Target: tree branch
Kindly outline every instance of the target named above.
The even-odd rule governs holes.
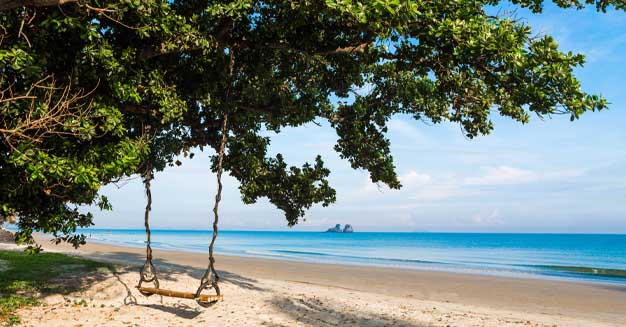
[[[66,5],[66,4],[78,2],[78,0],[0,0],[0,11],[5,11],[10,10],[21,7],[49,7]]]
[[[232,48],[245,49],[255,49],[259,50],[268,49],[273,49],[297,52],[310,55],[326,56],[360,54],[364,53],[371,42],[362,42],[355,46],[339,47],[332,49],[320,51],[309,51],[291,47],[286,43],[271,43],[259,45],[244,41],[238,41],[236,46]],[[150,48],[144,48],[138,57],[142,60],[148,60],[159,56],[180,53],[184,51],[194,51],[201,50],[201,47],[192,47],[186,48],[182,47],[174,50],[166,50],[163,43],[158,49]],[[215,37],[216,43],[224,45],[225,41],[219,35]]]
[[[158,110],[135,104],[130,104],[126,103],[120,105],[120,111],[129,113],[142,114],[150,114],[158,112]]]
[[[288,43],[269,43],[258,45],[243,41],[239,43],[239,48],[256,49],[274,49],[299,52],[305,54],[325,56],[341,55],[346,54],[359,54],[364,53],[367,48],[372,42],[362,42],[355,46],[339,47],[332,49],[321,51],[308,51],[304,49],[301,49],[290,47]]]
[[[46,138],[53,135],[60,136],[75,136],[80,133],[74,129],[80,128],[79,122],[91,112],[91,102],[87,100],[93,90],[87,93],[83,90],[73,91],[71,83],[64,87],[58,87],[53,76],[50,75],[33,84],[29,90],[23,95],[15,95],[11,86],[4,90],[0,91],[0,135],[7,146],[11,149],[22,140],[28,140],[39,144]],[[11,106],[16,103],[22,106],[23,114],[18,115],[10,114]],[[40,104],[45,104],[46,111],[42,113],[37,111]],[[26,104],[22,102],[31,102]]]
[[[277,114],[276,110],[270,106],[261,106],[263,107],[256,106],[252,106],[239,104],[236,108],[242,109],[246,111],[253,112],[261,114],[273,115]],[[344,119],[333,114],[332,115],[328,115],[324,113],[320,113],[316,116],[326,119],[330,122],[336,123],[344,121],[342,120]]]

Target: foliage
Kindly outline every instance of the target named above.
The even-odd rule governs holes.
[[[77,290],[76,285],[68,285],[60,282],[60,278],[65,273],[77,274],[91,272],[101,268],[113,269],[110,265],[67,255],[55,253],[44,253],[33,256],[13,251],[0,251],[0,262],[2,266],[0,277],[0,323],[18,324],[19,319],[11,313],[22,307],[40,304],[34,295],[39,294],[53,293],[66,294]]]
[[[302,167],[290,167],[281,155],[269,156],[267,131],[280,132],[282,128],[326,120],[337,131],[336,151],[356,169],[367,169],[373,182],[400,188],[386,133],[388,120],[399,113],[435,123],[447,121],[460,124],[469,139],[492,131],[491,113],[496,113],[526,124],[533,115],[568,114],[573,121],[587,111],[604,109],[607,103],[601,96],[585,94],[572,71],[585,63],[582,55],[561,52],[552,36],[534,37],[530,27],[510,17],[490,17],[484,7],[501,3],[496,0],[434,1],[430,0],[222,1],[180,0],[176,1],[96,0],[57,2],[50,0],[2,7],[0,57],[3,67],[0,87],[23,99],[1,102],[0,118],[7,122],[28,122],[28,112],[44,117],[56,103],[65,103],[64,114],[45,129],[62,132],[44,133],[34,127],[21,135],[4,133],[0,141],[0,202],[4,216],[19,216],[19,240],[29,242],[32,230],[51,232],[78,245],[84,240],[75,234],[76,227],[91,225],[91,215],[81,213],[70,205],[96,203],[108,209],[108,202],[96,194],[100,186],[132,174],[162,169],[176,162],[176,156],[197,147],[217,149],[223,115],[229,113],[228,146],[223,168],[239,181],[243,202],[252,203],[264,196],[284,212],[289,225],[295,224],[317,202],[325,206],[335,201],[335,192],[326,180],[330,173],[319,156]],[[554,1],[558,6],[580,8],[591,3],[604,12],[608,8],[625,9],[622,1]],[[512,0],[517,5],[541,12],[543,0]],[[73,90],[75,96],[49,90]],[[15,131],[15,123],[3,129]]]
[[[1,326],[9,326],[18,325],[20,321],[19,317],[12,314],[14,312],[23,307],[30,306],[34,306],[40,303],[35,299],[22,296],[14,295],[10,295],[6,296],[0,296],[0,323],[4,324]]]

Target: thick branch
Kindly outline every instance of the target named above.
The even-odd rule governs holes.
[[[158,112],[158,110],[149,108],[148,107],[135,104],[123,104],[119,107],[122,112],[123,112],[139,114],[150,114]]]
[[[343,47],[339,47],[335,49],[327,51],[316,53],[314,53],[320,55],[325,56],[333,55],[350,54],[358,53],[360,54],[365,52],[370,43],[368,42],[363,42],[356,46]]]
[[[258,49],[277,49],[282,50],[299,52],[304,54],[324,56],[328,56],[348,54],[359,54],[364,53],[367,48],[372,42],[362,42],[355,46],[339,47],[332,49],[321,51],[311,51],[290,47],[289,43],[270,43],[262,44],[258,45],[247,42],[242,42],[239,44],[239,48]]]
[[[0,0],[0,11],[6,11],[25,6],[28,7],[45,7],[60,6],[68,4],[77,2],[79,0]]]
[[[276,115],[277,111],[273,107],[269,106],[252,106],[239,104],[236,108],[251,112],[262,114],[272,115]],[[319,113],[318,116],[321,118],[327,119],[329,122],[336,123],[343,121],[343,119],[333,114],[331,115],[327,115],[323,113]]]
[[[273,49],[289,51],[293,51],[309,55],[328,56],[340,55],[359,54],[364,53],[371,42],[364,42],[355,46],[339,47],[332,49],[320,51],[307,51],[307,50],[290,47],[288,43],[273,43],[258,45],[243,41],[244,42],[238,42],[235,47],[239,49]],[[201,50],[201,47],[192,47],[186,48],[182,47],[174,50],[166,50],[163,43],[159,49],[150,48],[146,48],[142,50],[139,56],[140,60],[146,60],[165,55],[180,53],[184,51],[194,51]],[[216,37],[217,44],[221,44],[223,43],[220,39]]]

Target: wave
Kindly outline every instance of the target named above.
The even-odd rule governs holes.
[[[302,251],[286,250],[275,250],[271,251],[280,253],[300,255],[316,256],[332,258],[336,258],[353,259],[371,261],[397,262],[402,263],[408,263],[429,264],[446,265],[449,263],[443,262],[431,261],[412,259],[389,258],[373,257],[356,256],[346,255],[338,255],[319,252]]]
[[[591,276],[603,277],[620,278],[626,278],[626,270],[617,269],[599,268],[590,267],[572,266],[565,266],[543,265],[534,266],[536,267],[551,270],[568,273],[578,274],[582,275]]]
[[[542,274],[540,270],[546,271],[546,270],[560,273],[573,274],[589,277],[604,278],[613,278],[626,279],[626,270],[604,268],[573,266],[545,265],[523,265],[490,263],[488,264],[499,266],[496,270],[501,271],[506,271],[520,273]],[[371,257],[343,255],[336,255],[327,253],[306,251],[278,250],[273,251],[274,252],[297,255],[322,257],[331,259],[336,258],[362,260],[368,261],[389,262],[415,264],[427,264],[441,266],[457,266],[462,269],[465,268],[478,268],[472,264],[454,262],[428,261],[424,260],[391,258]],[[524,267],[537,269],[540,271],[519,271],[513,267]],[[494,266],[488,269],[484,266],[478,270],[488,271],[493,270]]]
[[[322,233],[256,232],[229,232],[217,245],[216,251],[223,254],[270,258],[285,260],[411,269],[462,272],[511,276],[582,280],[626,284],[626,265],[617,265],[625,262],[623,251],[610,251],[616,247],[606,242],[596,244],[592,252],[574,252],[573,256],[562,262],[564,253],[568,252],[569,243],[563,243],[563,247],[556,247],[540,240],[546,239],[551,240],[555,237],[575,240],[581,236],[525,236],[520,242],[529,240],[536,243],[533,247],[524,247],[516,243],[494,246],[492,240],[500,236],[505,243],[510,236],[490,235],[487,241],[475,240],[476,236],[429,234],[433,241],[410,238],[411,234],[396,234],[375,235],[369,238],[359,234],[360,239],[327,242],[327,234]],[[168,231],[168,235],[162,235],[152,242],[153,247],[169,250],[173,249],[192,252],[205,252],[208,245],[205,233],[190,235],[191,232],[180,235],[175,231]],[[92,233],[90,239],[100,242],[135,247],[145,247],[145,240],[142,233],[132,231],[126,232],[115,231],[112,235],[108,233]],[[321,242],[307,249],[311,237],[318,237]],[[624,236],[612,236],[607,238],[612,242],[616,239],[621,242]],[[400,242],[396,238],[407,238],[406,243]],[[618,269],[608,268],[597,268],[597,266],[613,267]],[[421,250],[409,251],[419,246]]]
[[[319,252],[300,251],[290,250],[273,250],[272,252],[284,253],[289,254],[299,254],[306,255],[325,256],[335,256],[335,255]]]

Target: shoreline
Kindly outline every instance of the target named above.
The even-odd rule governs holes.
[[[249,258],[282,262],[304,263],[318,265],[334,265],[367,268],[374,268],[398,270],[426,272],[431,273],[444,273],[501,278],[554,281],[584,284],[595,284],[609,286],[626,287],[626,278],[621,275],[619,277],[595,275],[582,273],[567,275],[516,272],[504,271],[482,270],[474,268],[465,268],[461,267],[445,268],[446,263],[441,263],[433,262],[431,266],[425,267],[393,265],[386,265],[377,263],[359,262],[348,262],[340,263],[330,259],[326,261],[322,260],[317,261],[284,257],[264,255],[256,255],[252,254],[246,255],[228,253],[217,255],[222,257],[245,258]],[[111,243],[105,241],[95,240],[89,240],[88,243],[124,248],[144,250],[145,246],[139,246]],[[183,253],[201,255],[206,254],[206,251],[196,251],[189,249],[165,249],[153,246],[153,250],[168,252]],[[575,266],[554,266],[556,268],[611,270],[606,268],[583,267]],[[626,273],[626,270],[619,270],[620,273]]]
[[[594,325],[619,326],[626,325],[626,286],[607,284],[491,276],[449,272],[442,272],[332,264],[320,264],[272,259],[220,255],[216,257],[216,268],[223,274],[226,284],[231,279],[243,278],[256,281],[273,281],[287,283],[297,287],[312,287],[393,297],[405,301],[423,301],[434,303],[476,307],[491,310],[505,310],[526,316],[543,315],[553,319],[566,317],[578,321],[593,321]],[[89,243],[76,250],[66,244],[55,245],[43,241],[45,251],[68,253],[98,260],[136,267],[143,264],[145,253],[144,249],[99,243]],[[196,277],[200,276],[207,263],[206,254],[154,249],[155,264],[158,269],[170,271],[185,271]]]
[[[271,245],[275,248],[257,247],[249,243],[247,248],[233,247],[231,243],[225,247],[218,246],[216,252],[226,256],[247,257],[319,264],[335,264],[362,267],[370,267],[465,274],[512,278],[533,279],[626,286],[626,262],[620,265],[612,260],[615,256],[623,257],[626,253],[618,252],[611,256],[599,249],[599,259],[589,257],[586,253],[581,256],[563,260],[555,259],[554,255],[537,258],[533,255],[529,257],[516,257],[513,253],[513,259],[498,259],[498,254],[491,253],[491,257],[483,251],[483,256],[488,256],[477,261],[472,257],[456,257],[454,253],[445,253],[434,257],[428,253],[422,253],[416,258],[401,254],[397,256],[384,254],[375,256],[359,253],[330,253],[322,248],[318,250],[301,250],[297,247],[291,248],[291,243]],[[145,247],[144,229],[112,228],[113,229],[98,228],[79,231],[89,236],[87,242],[141,249]],[[193,239],[172,239],[167,235],[163,241],[153,243],[153,249],[201,254],[206,253],[206,246],[198,246],[198,238],[196,234]],[[421,234],[498,235],[554,235],[558,236],[575,235],[587,237],[605,234],[524,233],[416,233]],[[207,230],[183,229],[179,230],[161,229],[152,229],[153,233],[164,233],[161,237],[171,233],[187,232],[194,234],[199,232],[209,234]],[[118,238],[109,238],[105,235],[113,235],[111,231],[124,232],[140,232],[141,236],[137,239],[135,233],[128,233],[125,239]],[[284,231],[265,231],[227,230],[226,233],[284,233]],[[358,234],[417,234],[409,232],[404,233],[388,232],[359,232]],[[290,234],[329,234],[321,231],[297,231]],[[610,236],[620,236],[622,242],[626,242],[626,234],[606,234]],[[46,239],[50,236],[37,233],[37,238]],[[562,252],[560,257],[567,259],[570,253]],[[546,250],[539,245],[534,247],[540,251]],[[613,248],[621,248],[621,244],[614,244]],[[606,250],[611,244],[603,244]],[[435,250],[448,250],[444,248]],[[507,251],[512,249],[504,247]]]
[[[618,265],[604,262],[588,262],[587,259],[561,260],[533,261],[534,258],[522,258],[515,261],[500,260],[496,257],[485,259],[481,262],[476,262],[470,257],[467,261],[444,252],[441,257],[435,257],[423,252],[419,260],[404,256],[384,255],[372,256],[348,251],[347,253],[330,253],[322,247],[318,250],[303,250],[297,246],[292,249],[290,244],[283,242],[272,247],[262,246],[257,248],[250,244],[246,249],[228,244],[225,248],[218,247],[217,253],[228,256],[247,257],[319,264],[335,264],[362,267],[372,267],[437,272],[443,272],[512,278],[551,280],[584,283],[605,284],[626,286],[626,269]],[[172,233],[189,232],[191,236],[199,231],[193,230],[153,230],[153,232],[162,232],[163,241],[153,243],[153,248],[164,250],[205,254],[206,247],[199,246],[197,234],[188,244],[164,235]],[[123,229],[121,234],[128,233],[127,238],[110,238],[105,234],[112,229],[97,229],[84,233],[94,236],[87,241],[124,247],[145,248],[144,240],[138,240],[135,232],[141,232],[143,238],[144,230],[132,229]],[[329,234],[322,232],[295,232],[288,235],[307,233],[316,235]],[[243,233],[264,233],[244,231]],[[328,240],[320,238],[321,243]],[[241,231],[227,231],[237,233]],[[360,234],[372,234],[366,232]],[[517,235],[527,235],[522,233]]]

